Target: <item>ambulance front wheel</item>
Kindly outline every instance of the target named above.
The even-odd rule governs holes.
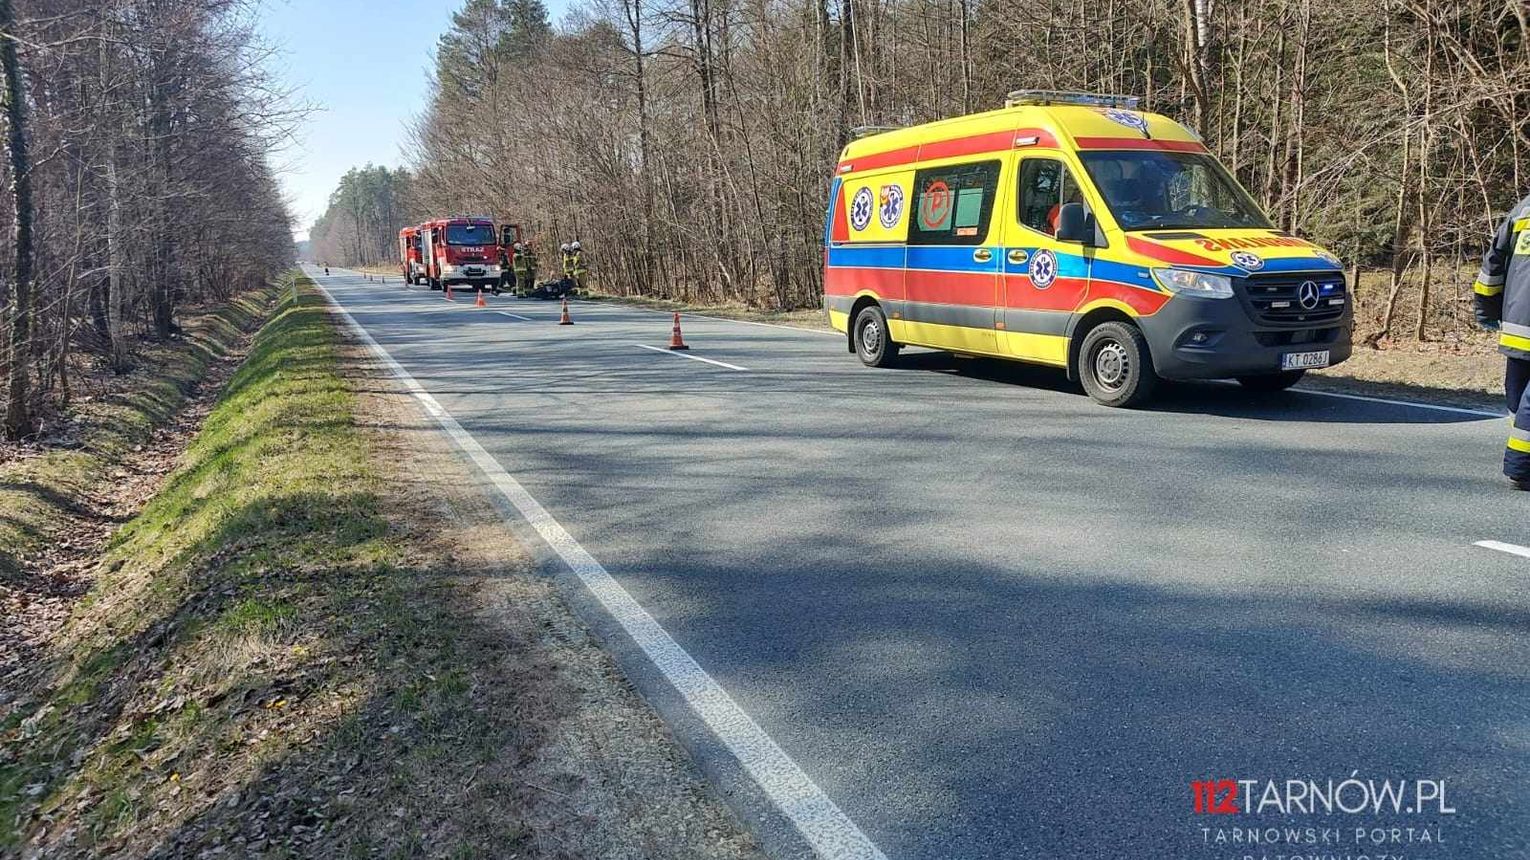
[[[1090,330],[1084,339],[1078,354],[1078,376],[1090,397],[1104,405],[1114,407],[1131,407],[1140,405],[1150,398],[1159,381],[1145,338],[1136,327],[1124,322],[1106,322]]]
[[[878,305],[869,305],[860,311],[856,317],[853,329],[855,350],[858,357],[866,366],[886,368],[895,364],[901,346],[891,340],[885,315]]]

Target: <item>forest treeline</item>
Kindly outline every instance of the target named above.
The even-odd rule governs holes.
[[[380,237],[427,213],[483,213],[524,223],[544,254],[575,236],[589,249],[595,281],[609,291],[787,307],[817,304],[820,291],[822,222],[828,184],[838,151],[856,126],[917,123],[998,106],[1011,89],[1038,88],[1125,93],[1196,128],[1280,225],[1323,244],[1355,263],[1392,270],[1383,288],[1385,333],[1423,337],[1426,326],[1463,325],[1468,281],[1459,275],[1507,208],[1530,189],[1530,8],[1517,0],[685,0],[578,0],[555,31],[537,0],[467,0],[438,47],[433,98],[414,123],[404,218],[378,227]],[[325,248],[345,259],[339,239],[327,237]]]
[[[0,230],[6,238],[0,269],[0,319],[6,336],[0,366],[6,436],[17,439],[38,430],[39,417],[71,397],[71,369],[97,362],[121,373],[132,366],[136,343],[174,336],[178,306],[226,299],[236,292],[262,283],[293,260],[290,220],[268,158],[297,116],[261,71],[263,55],[250,34],[254,5],[246,0],[0,0],[0,80],[3,84],[4,163],[0,165]]]

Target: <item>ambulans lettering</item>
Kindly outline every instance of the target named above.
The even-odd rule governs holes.
[[[858,190],[853,199],[850,210],[850,219],[852,227],[857,231],[864,231],[871,221],[874,206],[872,192],[868,186],[864,186]]]
[[[1248,237],[1233,237],[1217,239],[1198,239],[1197,244],[1207,251],[1215,251],[1277,247],[1315,247],[1306,241],[1295,237],[1265,236],[1252,236]]]
[[[896,227],[902,215],[904,206],[904,193],[902,187],[896,184],[883,185],[880,191],[879,219],[883,228],[892,229]]]

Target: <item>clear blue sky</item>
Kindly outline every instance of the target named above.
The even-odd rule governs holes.
[[[452,13],[462,5],[458,0],[262,0],[260,24],[266,41],[282,51],[271,63],[283,83],[295,90],[294,100],[319,109],[300,129],[298,143],[276,157],[283,185],[294,210],[297,237],[305,239],[309,225],[322,213],[331,191],[348,168],[371,163],[393,167],[402,165],[406,123],[423,109],[436,41],[449,25]],[[568,0],[545,0],[555,23],[566,7]]]

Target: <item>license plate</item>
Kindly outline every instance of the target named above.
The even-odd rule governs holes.
[[[1295,353],[1287,353],[1282,355],[1281,370],[1320,368],[1328,366],[1330,362],[1330,350]]]

